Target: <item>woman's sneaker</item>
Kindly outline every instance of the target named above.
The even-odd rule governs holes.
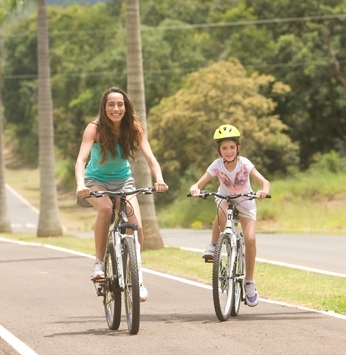
[[[246,281],[245,284],[245,290],[246,295],[245,297],[247,306],[253,307],[257,305],[258,303],[258,295],[256,287],[254,282],[252,281]]]
[[[103,262],[98,259],[97,258],[93,268],[92,272],[90,276],[92,281],[96,280],[97,279],[104,278],[104,262]]]
[[[145,285],[140,285],[140,302],[145,302],[148,298],[149,297],[147,289],[143,286]]]
[[[202,258],[207,259],[212,259],[214,258],[215,246],[214,244],[210,244],[206,249],[203,255],[202,254]]]

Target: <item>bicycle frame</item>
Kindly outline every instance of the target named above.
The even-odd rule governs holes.
[[[123,276],[124,269],[123,260],[121,256],[122,239],[132,237],[134,240],[136,251],[137,260],[139,276],[139,283],[142,284],[143,282],[143,277],[141,265],[140,246],[138,238],[138,229],[137,225],[128,223],[128,218],[126,212],[126,200],[122,198],[120,200],[120,210],[118,211],[118,215],[113,224],[113,233],[109,233],[109,238],[114,238],[113,243],[115,247],[116,251],[116,259],[118,270],[118,282],[121,290],[124,290],[124,274]],[[127,229],[131,229],[134,233],[131,235],[126,233]],[[120,233],[124,228],[125,233]]]

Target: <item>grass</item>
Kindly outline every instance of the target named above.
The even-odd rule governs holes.
[[[346,174],[333,174],[325,172],[322,174],[298,175],[296,179],[272,182],[272,200],[265,200],[257,204],[259,219],[257,226],[259,231],[276,232],[346,234],[345,219],[346,221]],[[346,279],[328,276],[261,263],[256,263],[256,282],[261,297],[313,308],[324,311],[332,311],[346,315]],[[75,193],[59,191],[58,198],[60,217],[64,226],[70,235],[51,238],[38,238],[33,234],[0,234],[1,237],[29,242],[54,245],[94,255],[94,239],[83,239],[72,236],[74,232],[92,230],[96,215],[94,209],[82,208],[76,205]],[[160,250],[142,252],[142,262],[144,267],[191,279],[207,284],[211,284],[211,265],[201,262],[200,254],[174,248],[165,248]],[[211,201],[203,201],[184,198],[176,201],[168,208],[156,209],[160,227],[184,227],[209,228],[215,213],[215,204]],[[5,174],[6,182],[39,210],[39,171],[30,169],[11,170],[7,169]],[[181,194],[185,196],[189,183],[182,187]]]
[[[323,311],[332,311],[337,313],[346,315],[346,279],[335,277],[316,274],[311,272],[292,269],[259,262],[256,265],[256,281],[260,297],[284,302],[299,306],[303,306]],[[200,282],[211,286],[212,264],[207,264],[201,261],[200,253],[192,252],[170,247],[158,250],[147,250],[142,253],[142,263],[143,267]],[[0,233],[1,237],[14,240],[37,243],[48,244],[81,252],[92,255],[94,254],[94,243],[93,239],[83,239],[72,236],[67,236],[48,238],[38,238],[32,234],[20,234]]]

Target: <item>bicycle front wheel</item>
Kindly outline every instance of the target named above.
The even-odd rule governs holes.
[[[240,237],[237,241],[237,256],[235,268],[234,296],[232,301],[231,310],[231,316],[237,316],[239,312],[240,304],[243,299],[243,285],[244,281],[245,263],[245,258],[243,252],[243,248],[244,238],[242,232]]]
[[[123,238],[123,254],[124,276],[125,289],[124,290],[125,305],[128,328],[130,334],[137,334],[139,330],[140,316],[139,276],[135,245],[133,237],[131,236]]]
[[[232,270],[234,261],[234,257],[232,252],[230,234],[221,233],[219,237],[215,250],[214,255],[213,270],[212,281],[213,297],[214,307],[217,317],[221,321],[225,321],[229,318],[231,311],[231,307],[234,297],[234,282],[232,278]]]
[[[115,255],[115,251],[113,243],[109,243],[107,247],[105,261],[105,275],[104,296],[104,300],[103,300],[106,317],[109,329],[114,330],[119,329],[121,318],[121,291],[118,282],[118,276],[116,260]]]

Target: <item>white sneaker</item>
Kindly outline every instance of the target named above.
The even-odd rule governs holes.
[[[143,286],[145,285],[140,285],[140,302],[145,302],[148,298],[149,297],[147,289]]]
[[[90,276],[92,281],[96,280],[97,279],[103,278],[105,277],[104,272],[104,262],[103,262],[98,259],[96,259],[92,272]]]
[[[246,304],[251,307],[255,307],[258,303],[258,295],[256,287],[254,282],[245,281],[245,287],[246,297],[245,295],[246,300]]]

